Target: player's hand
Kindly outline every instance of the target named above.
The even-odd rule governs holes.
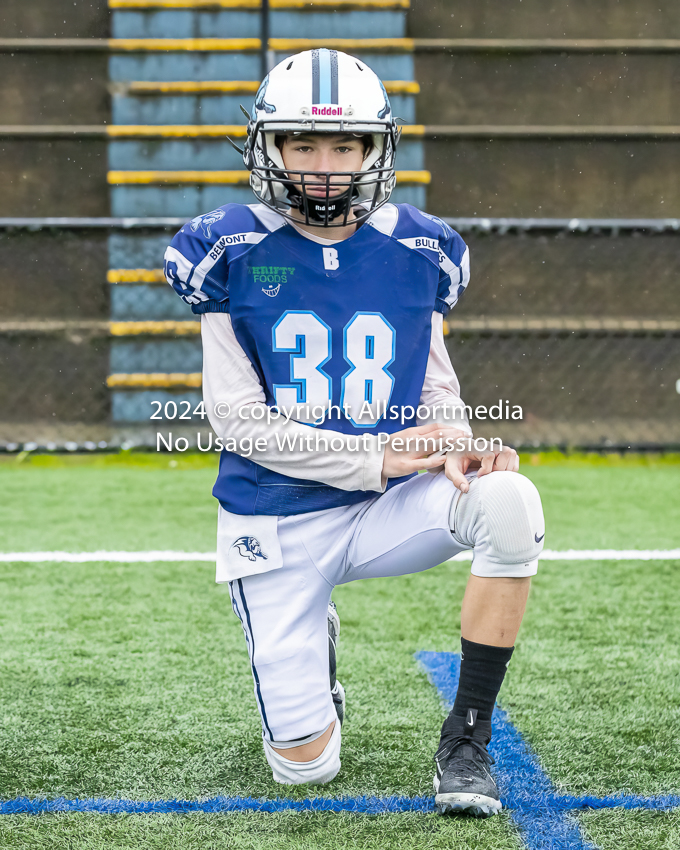
[[[439,450],[448,438],[453,442],[459,437],[468,437],[463,431],[434,423],[408,428],[390,435],[390,440],[385,447],[382,470],[383,479],[405,476],[423,470],[442,468],[444,459]],[[416,437],[419,441],[416,448]]]
[[[487,450],[479,451],[472,447],[464,451],[450,451],[446,454],[445,465],[445,474],[462,493],[468,493],[470,484],[465,477],[465,473],[479,468],[478,478],[495,471],[510,471],[517,472],[519,468],[519,457],[516,451],[509,447],[504,447],[499,451]]]

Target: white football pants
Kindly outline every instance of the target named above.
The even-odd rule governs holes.
[[[282,568],[230,581],[233,608],[242,623],[250,655],[257,703],[266,740],[277,742],[293,741],[325,730],[336,716],[329,688],[327,609],[332,590],[337,585],[360,579],[402,575],[427,570],[474,546],[481,565],[489,562],[483,556],[489,537],[480,532],[480,541],[459,538],[451,532],[452,503],[461,494],[443,474],[421,474],[371,500],[350,506],[279,518],[278,532],[283,558]],[[507,567],[492,564],[495,573],[520,577],[536,573],[536,560]],[[498,472],[488,476],[516,474]]]

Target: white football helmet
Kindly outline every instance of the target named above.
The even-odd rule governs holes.
[[[394,160],[400,133],[394,118],[385,88],[375,73],[360,60],[339,51],[322,48],[304,52],[285,59],[270,72],[260,86],[251,112],[243,154],[246,167],[251,171],[250,184],[259,200],[285,217],[294,220],[289,211],[295,207],[302,212],[307,223],[319,223],[329,227],[346,225],[353,208],[355,217],[351,220],[363,219],[388,201],[395,184]],[[276,135],[310,133],[349,134],[363,137],[370,135],[372,142],[359,172],[336,172],[333,187],[337,191],[338,175],[347,189],[340,195],[330,196],[330,173],[286,171],[281,153],[276,144]],[[311,180],[318,184],[320,177],[326,180],[326,197],[308,195],[304,185]]]

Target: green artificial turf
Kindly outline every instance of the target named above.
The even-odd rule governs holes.
[[[215,547],[216,502],[210,494],[218,469],[213,458],[199,455],[178,460],[153,454],[142,455],[68,457],[38,456],[25,463],[7,462],[0,464],[0,479],[3,495],[0,505],[0,551],[63,550],[67,551],[173,549],[188,551],[212,551]]]
[[[123,796],[136,799],[187,798],[225,794],[277,796],[283,790],[272,781],[261,748],[259,724],[243,636],[225,587],[214,585],[214,567],[206,563],[110,564],[0,564],[0,800],[20,796]],[[677,615],[680,575],[677,562],[545,562],[534,582],[529,609],[500,699],[559,790],[570,794],[680,793],[680,626]],[[348,721],[343,731],[343,769],[325,789],[289,788],[285,796],[431,793],[432,757],[443,715],[438,697],[412,659],[417,650],[456,651],[459,646],[459,608],[470,565],[453,562],[416,576],[360,582],[337,588],[334,594],[342,619],[339,675],[348,692]],[[1,463],[0,551],[126,549],[210,550],[214,548],[215,504],[209,493],[216,469],[201,459],[143,457],[117,459],[29,458],[27,463]],[[416,815],[251,814],[150,816],[65,815],[0,817],[0,847],[22,848],[305,848],[467,848],[515,850],[520,846],[508,815],[483,822]],[[523,467],[544,495],[549,548],[667,548],[680,546],[677,490],[680,468],[676,463],[591,463],[547,459]],[[679,847],[677,813],[606,811],[578,815],[588,835],[604,850]]]
[[[4,499],[0,503],[0,551],[49,550],[59,549],[68,551],[170,549],[189,551],[211,551],[215,545],[216,502],[210,495],[217,471],[217,460],[211,455],[165,455],[125,452],[118,455],[62,456],[34,455],[17,464],[13,456],[0,457],[0,477]],[[546,455],[524,456],[521,471],[535,481],[542,495],[547,523],[546,546],[554,549],[577,548],[670,548],[680,545],[680,458],[593,456]]]
[[[618,850],[623,847],[644,850],[677,850],[680,846],[680,811],[667,812],[607,810],[579,813],[578,820],[589,836],[601,850]]]
[[[75,814],[31,817],[15,816],[0,818],[0,846],[28,850],[136,850],[233,850],[353,850],[521,850],[505,815],[485,821],[444,819],[438,817],[409,814],[385,816],[353,816],[345,814],[267,814],[248,813],[235,815],[203,815],[106,816]]]

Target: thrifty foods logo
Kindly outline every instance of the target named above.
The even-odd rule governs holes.
[[[320,105],[318,106],[311,106],[311,112],[312,116],[339,116],[343,115],[343,107],[339,106],[325,105]]]
[[[250,268],[250,272],[254,278],[254,282],[261,285],[262,292],[271,297],[275,297],[279,292],[282,283],[289,283],[289,278],[293,276],[295,272],[295,267],[260,266]]]

